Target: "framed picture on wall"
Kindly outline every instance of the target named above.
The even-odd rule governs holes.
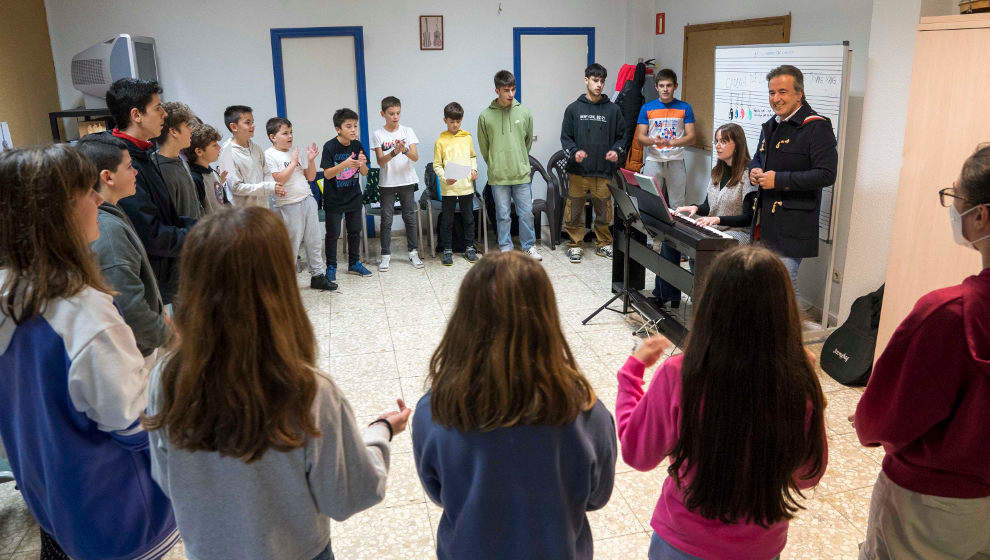
[[[420,50],[443,50],[444,37],[443,34],[443,15],[421,15],[419,18],[420,42]]]

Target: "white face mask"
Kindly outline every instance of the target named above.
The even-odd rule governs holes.
[[[954,240],[956,244],[966,247],[973,247],[976,243],[988,238],[990,238],[990,234],[972,241],[967,240],[964,235],[963,230],[962,217],[971,212],[978,209],[982,205],[978,205],[961,213],[955,208],[955,205],[949,205],[949,211],[950,223],[952,228]]]

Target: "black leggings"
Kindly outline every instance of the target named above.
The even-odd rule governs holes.
[[[473,204],[474,194],[469,194],[461,196],[443,196],[441,201],[442,205],[442,212],[439,219],[439,233],[441,249],[452,249],[452,233],[455,214],[455,206],[459,206],[462,217],[463,233],[465,246],[465,250],[474,244],[475,230]]]
[[[325,243],[326,265],[331,266],[337,266],[337,244],[341,231],[341,219],[344,218],[347,235],[348,266],[352,266],[359,261],[359,250],[360,246],[362,211],[360,209],[346,212],[326,212],[326,232]]]

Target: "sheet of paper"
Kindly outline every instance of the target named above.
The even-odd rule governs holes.
[[[14,148],[10,135],[8,124],[7,122],[0,122],[0,152]]]
[[[445,165],[445,175],[447,179],[459,180],[469,178],[472,170],[471,167],[450,162]]]

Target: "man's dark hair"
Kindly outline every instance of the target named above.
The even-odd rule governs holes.
[[[593,63],[587,67],[585,71],[585,78],[595,77],[600,79],[605,80],[607,76],[607,71],[605,67],[597,63]]]
[[[804,93],[803,73],[797,67],[790,65],[781,65],[771,70],[766,76],[768,82],[774,78],[785,75],[792,76],[794,80],[794,88],[796,92]]]
[[[447,104],[444,108],[444,118],[447,119],[458,120],[462,120],[464,115],[464,111],[462,106],[456,102],[452,102]]]
[[[990,143],[978,147],[976,151],[965,161],[960,176],[960,180],[957,186],[960,194],[976,205],[990,205]]]
[[[213,141],[219,142],[221,135],[215,128],[207,124],[200,123],[194,126],[190,138],[190,146],[181,151],[186,157],[189,162],[196,162],[198,156],[195,151],[197,149],[205,150]]]
[[[672,69],[667,68],[657,71],[654,77],[654,87],[661,81],[670,81],[677,86],[678,82],[677,75]]]
[[[280,117],[273,117],[267,121],[266,126],[266,132],[269,138],[273,135],[278,133],[282,126],[292,127],[291,123],[288,119]]]
[[[496,88],[516,86],[516,80],[513,74],[506,70],[499,70],[494,77],[494,84]]]
[[[244,105],[233,105],[227,107],[224,112],[224,122],[227,129],[231,131],[230,125],[239,121],[242,115],[246,113],[253,113],[253,109],[251,107]]]
[[[84,136],[79,140],[75,147],[95,165],[98,173],[104,170],[115,172],[123,160],[123,151],[127,150],[127,145],[120,139],[105,133],[93,133]]]
[[[162,104],[167,114],[160,136],[154,140],[157,145],[161,145],[167,138],[170,130],[178,130],[182,123],[186,123],[191,127],[198,120],[190,109],[186,104],[179,102],[166,102]]]
[[[151,103],[153,94],[161,94],[163,90],[157,82],[130,78],[121,78],[113,83],[105,95],[105,101],[118,129],[125,130],[130,124],[130,112],[132,108],[136,108],[142,114],[146,112],[146,108]]]
[[[342,108],[335,112],[332,118],[333,125],[335,129],[341,127],[346,120],[355,120],[359,121],[359,117],[357,113],[351,109],[347,108]]]
[[[381,102],[381,107],[382,113],[392,107],[401,107],[401,101],[397,97],[393,96],[388,96],[383,98]]]

